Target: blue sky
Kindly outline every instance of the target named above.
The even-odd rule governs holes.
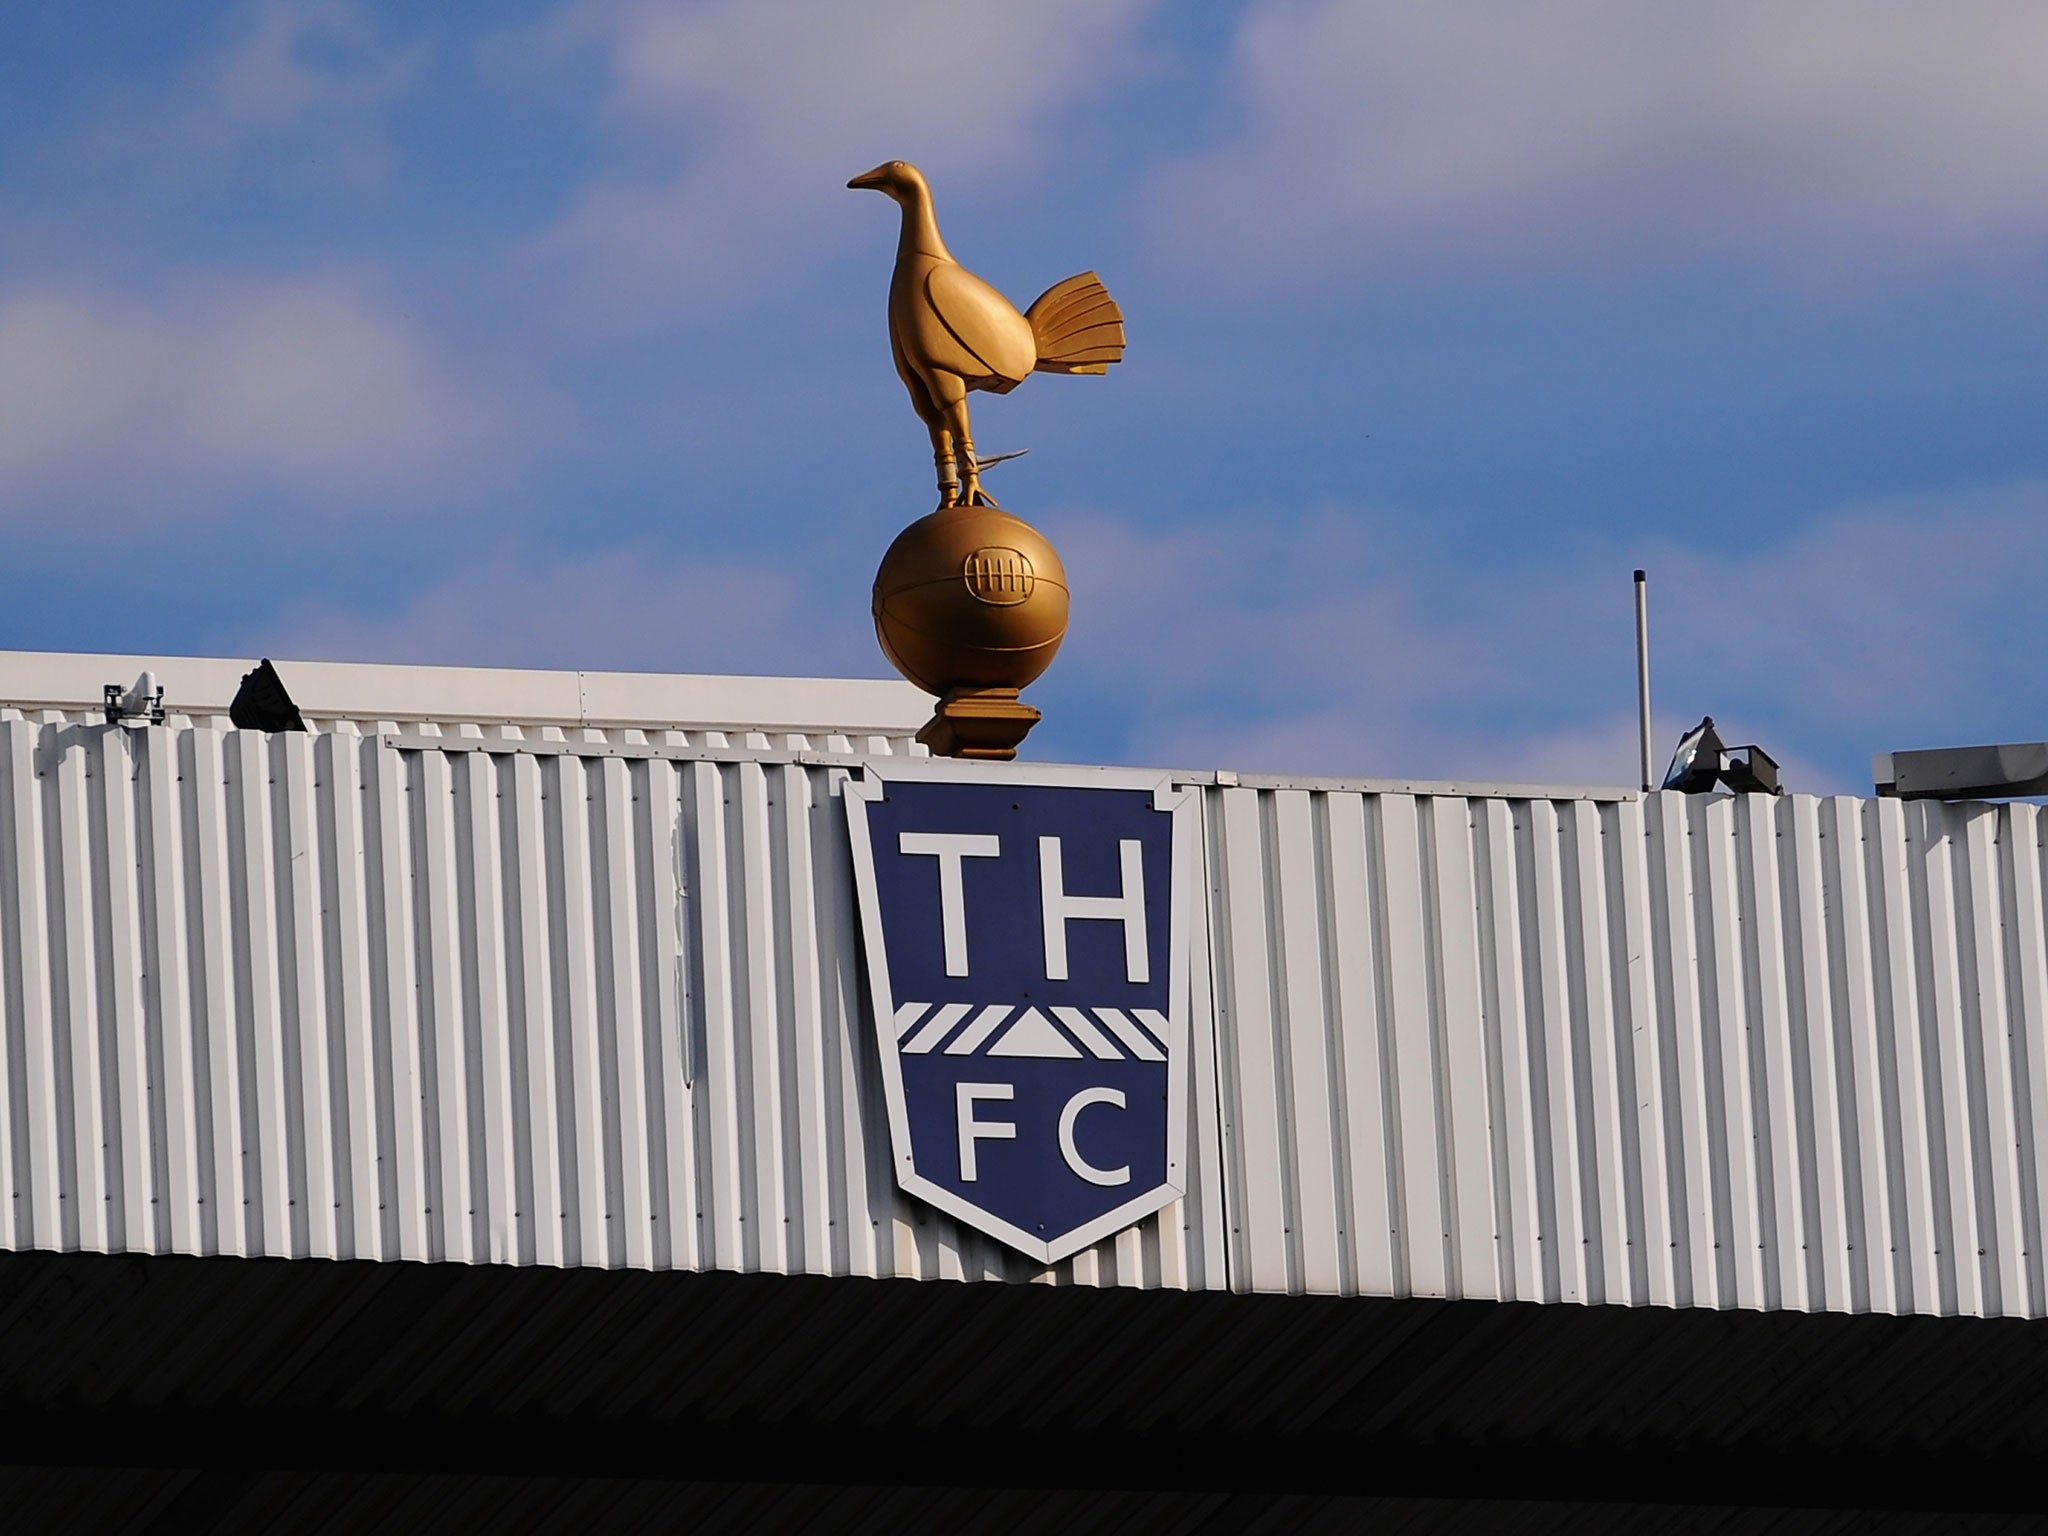
[[[887,676],[866,617],[872,569],[898,527],[931,507],[929,448],[889,365],[883,313],[896,210],[846,177],[893,156],[925,167],[954,253],[1021,304],[1070,271],[1097,268],[1127,312],[1130,353],[1105,379],[1038,376],[1007,398],[974,397],[978,446],[1033,451],[989,483],[1066,555],[1076,603],[1066,651],[1030,695],[1047,713],[1027,756],[1330,773],[1628,782],[1635,776],[1631,569],[1650,569],[1659,756],[1704,712],[1781,758],[1795,789],[1867,790],[1873,750],[2048,735],[2048,5],[1777,0],[1680,7],[1581,0],[1251,0],[1247,3],[621,0],[458,8],[276,0],[240,5],[10,6],[0,28],[0,648]]]

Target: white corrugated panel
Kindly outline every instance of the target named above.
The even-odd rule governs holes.
[[[834,783],[858,762],[673,736],[555,743],[141,729],[0,721],[0,1157],[0,1246],[1033,1279],[1036,1267],[896,1193],[862,1006],[847,839]],[[2048,959],[2040,808],[1805,798],[1542,798],[1304,785],[1206,789],[1189,1197],[1047,1277],[1095,1284],[2042,1316],[2043,1107],[2048,1105]]]
[[[833,766],[704,757],[690,740],[548,752],[470,740],[468,750],[393,746],[392,738],[0,723],[0,1007],[7,1025],[0,1138],[12,1198],[0,1204],[0,1247],[383,1258],[969,1278],[1035,1278],[1035,1266],[897,1194],[890,1177],[885,1106],[864,1060],[849,856]],[[1082,1283],[1193,1286],[1219,1281],[1221,1263],[1176,1206],[1048,1276]]]
[[[1609,803],[1220,789],[1208,808],[1217,1031],[1231,1186],[1230,1278],[1236,1288],[1762,1308],[2042,1316],[2043,1116],[2048,1112],[2048,962],[2041,807],[1874,800],[1657,795]]]

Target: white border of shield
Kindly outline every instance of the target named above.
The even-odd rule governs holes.
[[[902,1189],[966,1224],[1043,1263],[1056,1264],[1172,1204],[1186,1193],[1191,972],[1190,934],[1201,864],[1199,789],[1154,770],[996,765],[935,759],[908,759],[898,762],[870,762],[861,777],[848,776],[844,790],[872,1015],[870,1025],[882,1067],[897,1182]],[[1169,894],[1169,938],[1167,1180],[1051,1243],[1007,1223],[920,1175],[915,1171],[898,1046],[891,1027],[895,1006],[883,944],[866,805],[881,798],[888,781],[1003,783],[1037,786],[1151,790],[1154,809],[1172,814],[1172,877]]]

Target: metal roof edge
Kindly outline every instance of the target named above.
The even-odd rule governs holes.
[[[1643,798],[1635,787],[1465,780],[1437,780],[1397,777],[1316,776],[1218,770],[1206,775],[1174,775],[1188,782],[1204,782],[1227,788],[1290,789],[1481,799],[1577,800],[1620,803]]]
[[[1180,784],[1271,790],[1295,790],[1467,798],[1626,802],[1643,798],[1637,788],[1623,787],[1296,775],[1020,760],[1012,763],[963,766],[961,772],[984,771],[992,778],[1009,775],[1027,778],[1034,773],[1083,776],[1158,777]],[[441,736],[418,732],[384,732],[381,739],[395,749],[493,753],[804,764],[814,766],[864,766],[872,760],[867,754],[771,747],[717,746],[502,739],[477,735]],[[936,766],[937,760],[895,759],[891,771],[906,771],[913,762],[923,771]]]
[[[914,731],[928,719],[932,703],[909,683],[894,680],[485,668],[272,659],[302,713],[310,717],[367,720],[424,720],[593,726],[896,734]],[[97,709],[106,683],[131,684],[144,669],[155,674],[169,710],[186,715],[226,713],[241,680],[258,659],[0,651],[0,704],[26,708]]]

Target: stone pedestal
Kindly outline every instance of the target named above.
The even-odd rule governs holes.
[[[1016,687],[954,688],[944,694],[931,720],[918,732],[917,740],[927,746],[935,756],[1001,761],[1014,760],[1018,744],[1042,716],[1037,708],[1021,703]]]

